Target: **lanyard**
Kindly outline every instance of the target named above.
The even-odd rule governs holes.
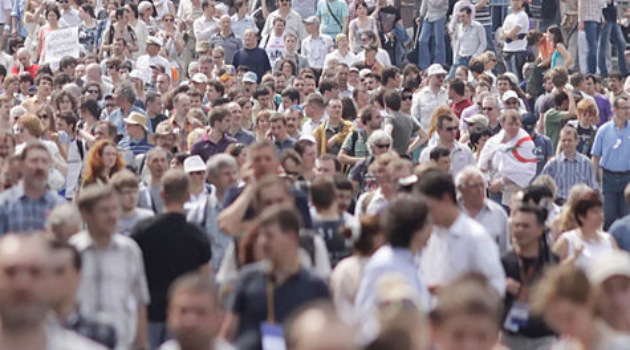
[[[275,309],[274,292],[275,286],[273,282],[271,280],[271,276],[267,276],[270,278],[267,282],[267,322],[271,324],[275,324]]]
[[[521,278],[521,288],[519,289],[519,293],[516,299],[521,302],[527,302],[528,296],[529,285],[532,280],[534,275],[536,271],[536,263],[531,264],[526,272],[523,263],[523,258],[518,254],[519,271]]]

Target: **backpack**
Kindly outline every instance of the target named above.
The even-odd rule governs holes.
[[[312,266],[314,269],[316,265],[315,252],[314,233],[309,230],[304,230],[300,232],[299,241],[299,246],[306,251],[311,261]]]

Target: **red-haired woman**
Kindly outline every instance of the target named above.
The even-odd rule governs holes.
[[[86,159],[85,170],[82,186],[83,187],[93,184],[107,184],[111,176],[125,167],[125,163],[117,147],[112,141],[106,140],[100,140],[91,147]]]

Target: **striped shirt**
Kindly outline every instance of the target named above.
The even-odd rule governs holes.
[[[118,147],[130,149],[134,156],[142,154],[146,154],[153,146],[150,142],[149,144],[147,137],[139,141],[134,140],[129,135],[121,140],[118,144]]]
[[[43,196],[35,199],[26,196],[23,184],[21,183],[3,192],[0,196],[0,235],[9,232],[31,232],[43,230],[47,216],[54,207],[67,201],[51,190],[47,190]]]
[[[114,234],[107,248],[98,248],[95,242],[87,231],[82,231],[71,238],[70,243],[75,246],[81,255],[82,259],[81,283],[78,290],[77,299],[81,313],[87,317],[100,319],[104,317],[115,326],[118,342],[116,349],[129,349],[132,345],[136,332],[138,308],[143,307],[149,303],[149,294],[142,253],[137,244],[132,239],[119,234]]]
[[[582,154],[577,153],[573,159],[569,159],[563,152],[557,156],[550,160],[543,169],[542,174],[550,175],[556,182],[558,188],[557,197],[561,199],[567,199],[570,191],[573,186],[578,184],[583,183],[594,189],[598,188],[594,167],[589,158]]]

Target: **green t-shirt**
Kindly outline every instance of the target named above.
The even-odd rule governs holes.
[[[336,0],[332,1],[326,0],[320,0],[317,6],[316,15],[321,18],[321,22],[320,33],[330,36],[334,41],[336,36],[336,35],[342,32],[343,18],[349,16],[349,9],[347,3],[343,0]]]
[[[559,140],[559,135],[562,125],[563,118],[562,116],[565,111],[561,111],[554,108],[552,108],[545,113],[544,119],[544,123],[545,133],[551,140],[553,145],[554,154],[556,150]]]

